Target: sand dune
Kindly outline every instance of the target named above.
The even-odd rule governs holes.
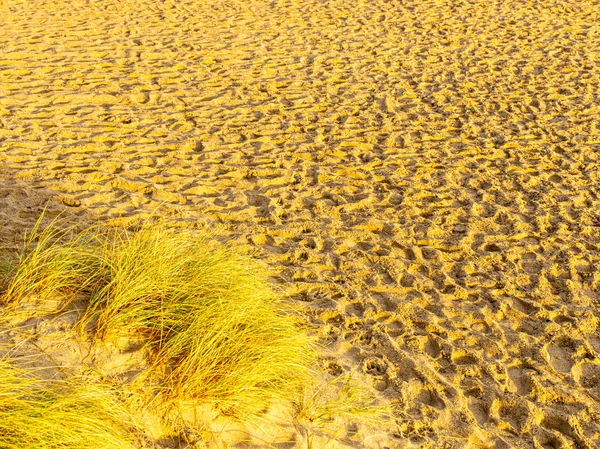
[[[592,448],[600,446],[600,101],[600,7],[596,1],[449,1],[336,0],[72,1],[6,0],[0,4],[0,164],[3,174],[0,198],[12,212],[2,211],[3,236],[22,227],[18,217],[39,212],[40,205],[31,199],[39,188],[77,215],[119,221],[157,211],[192,226],[221,226],[225,236],[254,246],[277,273],[282,286],[311,319],[332,354],[322,364],[333,376],[354,369],[396,409],[397,426],[385,430],[397,448]],[[19,191],[7,187],[16,181],[26,186]]]

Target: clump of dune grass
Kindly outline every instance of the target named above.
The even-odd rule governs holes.
[[[297,314],[281,300],[269,283],[267,267],[235,246],[217,242],[211,235],[191,230],[171,228],[162,222],[143,222],[133,229],[93,227],[77,233],[70,228],[59,228],[60,221],[42,229],[41,218],[27,236],[16,264],[8,266],[0,292],[0,303],[5,305],[5,311],[28,298],[69,301],[76,298],[87,297],[87,308],[80,323],[81,332],[89,332],[96,344],[111,343],[123,350],[142,350],[148,357],[146,368],[123,385],[129,407],[145,419],[151,414],[160,414],[160,434],[186,433],[190,428],[199,435],[209,427],[204,419],[227,416],[252,424],[263,418],[271,405],[287,404],[290,415],[311,447],[313,435],[343,436],[346,422],[358,421],[376,428],[387,413],[375,403],[373,395],[349,378],[317,383],[311,365],[315,362],[316,349]]]
[[[5,261],[0,272],[0,305],[15,305],[23,299],[33,296],[42,299],[50,299],[70,297],[87,287],[89,282],[94,281],[94,275],[98,268],[97,264],[98,260],[83,239],[86,235],[76,236],[72,227],[60,227],[61,222],[55,219],[48,226],[42,227],[43,219],[43,214],[37,221],[32,229],[24,235],[23,243],[14,264]]]
[[[124,449],[137,447],[128,426],[129,416],[121,405],[111,387],[82,378],[75,380],[43,379],[35,376],[33,370],[16,366],[4,357],[0,362],[0,446],[4,449]]]
[[[146,374],[165,373],[160,394],[161,401],[173,404],[195,402],[214,405],[225,413],[239,417],[257,416],[273,401],[285,401],[307,381],[313,349],[295,314],[279,300],[267,281],[267,271],[261,264],[231,246],[219,244],[208,236],[187,230],[175,230],[159,224],[145,224],[133,234],[115,229],[102,239],[100,281],[92,293],[87,315],[99,337],[109,341],[115,337],[143,335],[151,355],[151,365]]]
[[[309,379],[314,349],[296,314],[280,300],[269,284],[267,269],[247,254],[229,245],[219,243],[209,235],[189,230],[170,228],[163,223],[144,222],[134,230],[94,227],[79,233],[56,228],[56,222],[42,229],[41,218],[25,239],[25,244],[0,293],[0,302],[6,305],[18,303],[29,297],[52,299],[57,296],[67,301],[83,294],[90,299],[80,328],[91,332],[94,340],[112,343],[133,340],[148,354],[149,365],[130,386],[148,392],[153,401],[148,407],[165,412],[165,416],[177,417],[180,405],[185,409],[210,406],[224,414],[245,420],[251,420],[259,416],[274,402],[289,401]]]

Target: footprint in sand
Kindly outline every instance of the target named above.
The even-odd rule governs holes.
[[[571,370],[574,364],[573,356],[577,349],[577,342],[569,337],[563,336],[546,345],[545,350],[548,361],[555,370],[561,373],[569,373]]]
[[[383,391],[387,389],[390,384],[389,380],[389,376],[387,375],[388,367],[385,361],[378,358],[373,357],[368,359],[363,362],[363,371],[369,375],[369,383],[375,390],[379,391]]]
[[[553,414],[546,414],[539,424],[544,428],[551,431],[558,440],[562,440],[564,442],[559,446],[545,446],[548,447],[590,447],[588,444],[581,444],[582,440],[578,437],[573,425],[569,421],[566,416],[564,416]]]
[[[334,358],[331,358],[325,361],[324,360],[323,367],[324,371],[333,376],[336,377],[340,376],[344,372],[344,368],[340,361]]]
[[[573,373],[575,380],[593,396],[600,402],[600,365],[589,362],[582,362],[573,367]]]
[[[364,361],[363,365],[363,369],[366,374],[373,376],[383,376],[386,372],[388,368],[386,362],[378,358],[373,357]]]
[[[468,407],[473,416],[479,425],[482,426],[489,422],[490,418],[490,407],[485,401],[470,397],[468,403]]]
[[[441,351],[441,347],[437,341],[433,338],[432,337],[428,337],[428,338],[424,345],[424,352],[434,359],[437,359],[440,355]]]
[[[531,379],[524,371],[521,367],[514,367],[507,370],[509,379],[507,383],[508,385],[509,391],[516,391],[519,395],[524,396],[528,396],[531,392],[533,388],[533,383]]]
[[[440,410],[446,409],[446,403],[440,395],[436,390],[432,388],[426,387],[421,390],[416,396],[416,400],[427,406]]]
[[[517,402],[510,400],[506,401],[502,400],[495,400],[491,408],[491,413],[494,418],[497,419],[499,426],[515,432],[522,432],[525,428],[527,426],[530,414],[530,411],[525,403]]]
[[[478,363],[477,357],[463,350],[453,351],[452,358],[453,362],[458,365],[473,365]]]

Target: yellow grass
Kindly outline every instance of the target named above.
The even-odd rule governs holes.
[[[43,215],[41,215],[31,230],[24,235],[23,244],[17,258],[17,262],[13,265],[4,260],[0,274],[3,287],[0,297],[0,304],[9,305],[17,303],[23,299],[34,295],[42,299],[54,299],[58,296],[72,298],[74,294],[87,288],[89,283],[94,280],[94,272],[97,268],[97,259],[82,239],[84,235],[79,237],[74,234],[72,227],[60,227],[56,225],[60,222],[55,219],[48,226],[42,227]]]
[[[309,339],[291,309],[279,301],[267,282],[267,273],[261,264],[229,246],[220,245],[197,232],[170,229],[160,224],[147,224],[133,234],[116,229],[99,238],[100,267],[86,318],[92,321],[98,337],[105,340],[142,336],[151,353],[151,365],[144,378],[158,372],[167,374],[161,393],[162,398],[171,403],[194,401],[218,405],[222,411],[242,418],[259,414],[273,400],[285,400],[307,380],[308,369],[313,353]]]
[[[128,423],[130,423],[129,415],[119,401],[113,389],[100,383],[84,378],[65,380],[36,378],[31,369],[19,368],[6,359],[0,359],[0,446],[4,449],[124,449],[137,447]]]

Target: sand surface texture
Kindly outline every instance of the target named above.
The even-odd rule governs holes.
[[[322,364],[332,375],[357,369],[382,398],[395,405],[397,423],[390,448],[600,448],[600,5],[599,1],[257,0],[154,1],[4,0],[0,3],[0,162],[3,185],[22,184],[20,192],[0,186],[0,196],[20,212],[0,211],[4,232],[40,210],[18,206],[37,189],[81,216],[121,220],[155,211],[193,226],[221,226],[225,235],[252,245],[273,268],[284,289],[306,311],[331,354]]]

